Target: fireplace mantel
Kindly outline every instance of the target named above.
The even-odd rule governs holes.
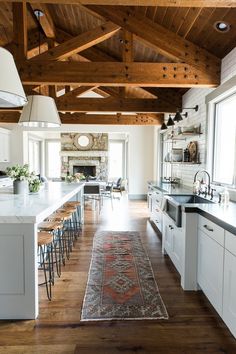
[[[99,157],[108,156],[108,151],[94,151],[90,150],[88,151],[61,151],[60,154],[63,157],[69,156],[72,157],[79,157],[77,156],[85,157],[89,156],[94,157]]]

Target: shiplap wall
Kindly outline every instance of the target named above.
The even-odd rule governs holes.
[[[200,153],[200,157],[201,165],[173,165],[173,177],[180,177],[184,185],[192,186],[195,173],[200,169],[206,169],[206,152],[207,130],[207,120],[206,111],[205,96],[210,93],[214,89],[195,89],[195,88],[188,91],[183,97],[183,107],[193,107],[196,105],[200,106],[198,112],[191,110],[187,110],[188,114],[188,118],[184,120],[184,125],[196,125],[200,123],[203,134],[198,137],[194,137],[189,138],[184,142],[178,143],[177,145],[185,149],[189,141],[193,140],[198,142],[198,148]],[[221,73],[221,83],[224,83],[232,77],[236,75],[236,47],[222,60]]]

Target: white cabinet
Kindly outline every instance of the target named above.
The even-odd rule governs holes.
[[[225,251],[224,272],[224,280],[223,303],[223,319],[224,321],[230,329],[234,336],[236,337],[236,235],[232,235],[232,234],[226,231],[225,240],[225,247],[226,247]]]
[[[0,181],[0,188],[12,186],[13,184],[13,180],[11,178],[5,177],[7,178],[1,178]]]
[[[10,133],[8,130],[0,128],[0,162],[9,162],[10,160]]]
[[[182,274],[183,266],[183,255],[184,241],[184,237],[182,228],[178,228],[173,222],[167,215],[164,215],[163,222],[163,252],[167,251],[166,252],[169,256],[174,264],[179,273]]]
[[[220,315],[222,315],[223,284],[223,277],[224,255],[224,248],[213,239],[205,233],[199,229],[198,232],[198,264],[197,281],[201,288]]]
[[[152,193],[151,200],[151,214],[150,218],[151,220],[156,226],[161,233],[163,232],[163,214],[161,209],[161,205],[163,197],[163,193],[161,191],[154,189]]]

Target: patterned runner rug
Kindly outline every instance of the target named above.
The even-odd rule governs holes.
[[[85,296],[82,310],[81,321],[118,320],[164,319],[168,319],[168,315],[164,304],[159,293],[149,258],[144,249],[138,232],[125,232],[103,231],[95,234],[93,246],[92,257]]]

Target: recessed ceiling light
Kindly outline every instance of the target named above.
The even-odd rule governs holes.
[[[218,32],[225,33],[229,31],[231,26],[230,25],[230,24],[224,21],[218,21],[214,23],[214,27]]]

